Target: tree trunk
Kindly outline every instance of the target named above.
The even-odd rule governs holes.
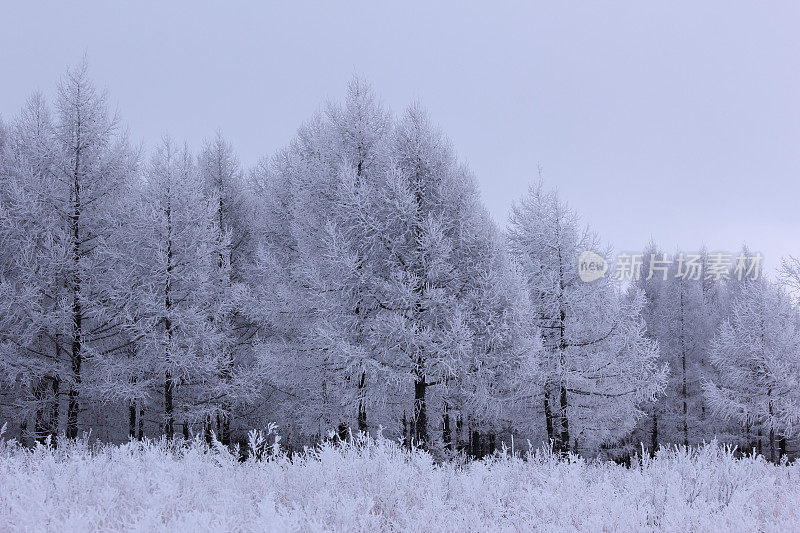
[[[770,461],[774,463],[776,462],[775,449],[775,434],[773,429],[770,429],[769,435],[770,457]]]
[[[220,436],[221,434],[221,443],[226,446],[230,446],[231,442],[231,432],[230,427],[231,415],[229,410],[222,418],[221,421]]]
[[[553,420],[553,416],[551,408],[550,399],[550,394],[545,387],[544,402],[544,410],[546,423],[547,439],[548,439],[547,446],[552,450],[555,443],[554,427]]]
[[[768,398],[768,405],[770,420],[769,442],[770,452],[770,461],[774,463],[776,462],[775,457],[775,437],[774,428],[772,427],[773,417],[773,403],[771,397],[771,389],[769,389],[767,394]]]
[[[481,459],[481,440],[479,431],[473,429],[472,433],[471,444],[472,449],[471,454],[474,459]]]
[[[366,433],[368,428],[367,423],[366,404],[365,406],[364,394],[366,374],[365,371],[362,371],[359,382],[359,394],[357,418],[358,428],[359,433]]]
[[[33,390],[33,394],[37,405],[34,420],[34,440],[40,443],[44,443],[48,434],[50,434],[51,430],[50,424],[52,420],[48,420],[48,416],[51,416],[48,410],[49,402],[46,402],[46,381],[43,379],[34,385]]]
[[[73,439],[77,438],[78,432],[79,396],[79,387],[81,382],[82,350],[81,340],[82,330],[82,319],[81,308],[77,294],[74,296],[73,309],[73,337],[71,359],[72,380],[68,394],[67,429],[66,433],[68,438]]]
[[[456,430],[455,432],[456,436],[455,441],[456,439],[456,449],[459,451],[463,450],[464,446],[463,441],[463,417],[459,414],[456,420]]]
[[[653,426],[651,438],[651,457],[655,457],[657,451],[658,445],[658,417],[655,411],[652,418]]]
[[[136,400],[129,400],[129,436],[132,440],[136,438],[137,420],[137,415]]]
[[[77,438],[78,431],[79,397],[79,388],[81,381],[82,347],[82,308],[80,300],[80,217],[82,208],[80,197],[80,147],[76,150],[73,177],[73,188],[72,193],[73,207],[70,219],[72,246],[72,269],[70,284],[70,289],[72,297],[71,317],[72,321],[72,338],[70,358],[71,362],[72,378],[68,395],[67,425],[66,432],[67,437],[73,439]],[[78,126],[78,142],[80,142],[80,130]]]
[[[51,442],[54,447],[56,446],[59,427],[60,410],[59,397],[60,379],[56,377],[52,379],[52,387],[53,395],[50,418],[50,430]]]
[[[170,370],[171,360],[171,354],[173,335],[173,327],[170,315],[172,307],[171,280],[173,268],[172,260],[173,256],[173,251],[171,205],[168,200],[167,206],[165,210],[165,215],[167,223],[167,244],[165,294],[165,328],[167,336],[167,344],[165,348],[165,361],[166,365],[164,389],[165,423],[164,431],[168,440],[172,440],[174,436],[173,396],[174,384],[172,374]],[[183,431],[186,432],[186,426]]]
[[[442,435],[444,446],[446,451],[452,451],[452,441],[450,419],[449,413],[447,411],[447,406],[445,406],[445,411],[443,415],[443,424]]]
[[[404,443],[406,447],[410,447],[409,436],[408,424],[405,411],[403,411],[402,422],[402,432]]]
[[[338,437],[339,441],[343,442],[347,442],[348,432],[348,427],[344,422],[340,422],[338,426]]]
[[[416,445],[422,448],[426,448],[428,439],[427,430],[426,392],[427,385],[425,376],[418,373],[414,385],[414,425]]]
[[[570,440],[568,418],[568,403],[567,390],[564,375],[566,368],[566,351],[567,347],[566,330],[566,312],[563,299],[565,285],[564,276],[564,259],[559,246],[558,250],[559,270],[559,295],[558,299],[559,309],[559,343],[558,345],[561,376],[560,383],[560,411],[561,425],[560,444],[559,449],[562,454],[566,454],[569,449]]]
[[[757,451],[758,455],[762,455],[763,457],[762,436],[762,432],[760,428],[757,432]]]
[[[210,415],[206,415],[203,421],[203,437],[206,443],[206,444],[210,445],[212,442],[212,423]]]
[[[568,422],[567,411],[568,406],[567,401],[567,391],[566,387],[562,382],[560,389],[561,415],[561,452],[565,454],[569,451],[570,439]]]
[[[689,444],[688,433],[688,396],[687,383],[686,360],[686,354],[684,332],[684,314],[683,291],[683,284],[682,280],[679,284],[680,314],[680,334],[681,354],[682,376],[682,387],[681,391],[682,403],[682,422],[683,444],[687,448]]]
[[[81,362],[79,357],[72,360],[73,381],[70,385],[70,389],[68,395],[69,399],[67,417],[67,437],[73,439],[77,438],[78,432],[79,397],[78,386],[81,382],[80,376]]]
[[[168,440],[172,440],[174,436],[174,426],[173,403],[173,391],[174,385],[171,373],[168,369],[165,373],[164,392],[164,401],[165,417],[164,432]]]

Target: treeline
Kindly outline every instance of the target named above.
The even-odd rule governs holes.
[[[475,179],[422,107],[414,104],[398,117],[389,112],[361,79],[352,79],[342,103],[331,103],[303,125],[285,149],[243,170],[231,146],[218,134],[195,155],[185,144],[165,137],[149,154],[134,146],[81,65],[63,76],[53,105],[35,93],[16,117],[0,125],[0,419],[14,421],[13,433],[29,444],[63,434],[73,438],[86,431],[105,440],[203,434],[229,444],[247,429],[277,422],[289,447],[358,432],[379,433],[447,455],[463,450],[480,457],[511,437],[549,443],[563,451],[623,453],[638,445],[693,444],[714,438],[747,446],[769,445],[773,458],[785,451],[797,413],[800,328],[797,309],[785,287],[753,276],[689,278],[670,272],[622,284],[610,273],[591,282],[582,281],[577,257],[586,250],[610,255],[557,194],[538,183],[514,206],[506,231],[497,228],[481,202]],[[791,262],[784,266],[787,281],[800,279]],[[660,251],[647,249],[643,257],[663,257]]]

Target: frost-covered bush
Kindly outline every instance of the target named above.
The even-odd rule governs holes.
[[[681,449],[664,450],[654,458],[633,462],[632,468],[574,457],[562,460],[551,454],[536,451],[523,457],[499,456],[466,464],[436,463],[428,454],[385,440],[323,445],[292,456],[274,453],[274,438],[261,434],[262,452],[242,462],[222,446],[207,447],[202,443],[133,442],[118,446],[58,441],[56,449],[40,446],[30,451],[12,442],[0,443],[0,529],[31,531],[154,530],[189,531],[425,531],[528,530],[569,531],[716,530],[721,531],[792,530],[800,521],[800,467],[793,465],[776,466],[758,458],[735,459],[730,450],[711,445],[693,451]]]

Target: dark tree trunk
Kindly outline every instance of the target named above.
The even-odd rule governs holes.
[[[568,406],[567,401],[567,391],[566,386],[562,383],[560,388],[561,418],[561,437],[560,442],[561,446],[560,448],[562,453],[567,453],[569,449],[570,440],[567,411]]]
[[[654,411],[652,419],[653,425],[652,429],[651,442],[651,457],[655,457],[657,451],[658,445],[658,418],[656,413]]]
[[[59,397],[60,379],[56,377],[52,379],[52,390],[53,394],[50,417],[50,433],[52,445],[56,446],[59,427],[60,410]]]
[[[414,384],[414,425],[416,445],[423,448],[427,447],[428,436],[427,431],[426,391],[428,385],[424,376],[418,376]]]
[[[357,417],[358,429],[360,433],[366,433],[368,428],[367,423],[367,417],[365,401],[363,395],[364,395],[366,372],[362,371],[359,382],[359,396]]]
[[[135,400],[129,400],[129,436],[132,440],[136,438],[137,422],[137,409]]]
[[[452,437],[451,432],[450,417],[447,411],[447,407],[445,405],[445,411],[443,415],[443,423],[442,436],[445,449],[452,452]]]
[[[775,447],[775,434],[773,429],[770,429],[769,436],[770,457],[770,461],[774,463],[776,462]]]
[[[406,447],[410,447],[409,431],[408,424],[405,411],[403,411],[402,422],[402,433]]]
[[[68,402],[66,436],[72,439],[77,438],[78,430],[79,398],[79,388],[81,383],[82,341],[83,332],[82,323],[82,308],[80,300],[81,283],[80,278],[80,217],[82,208],[80,190],[80,148],[78,148],[75,155],[75,161],[73,177],[73,188],[72,193],[73,207],[70,219],[72,244],[72,266],[73,270],[70,281],[70,289],[72,297],[71,311],[72,325],[72,338],[70,358],[72,374],[68,396]]]
[[[167,368],[165,372],[164,392],[165,422],[164,432],[168,440],[173,439],[174,435],[173,393],[174,385],[172,374],[169,368],[171,364],[171,352],[173,336],[173,327],[170,315],[172,307],[171,279],[173,268],[172,232],[171,205],[169,202],[165,210],[165,215],[167,222],[167,240],[165,298],[165,328],[167,336],[167,344],[165,348],[165,361]],[[188,433],[188,428],[184,427],[184,433]]]
[[[547,439],[548,439],[547,446],[552,450],[555,440],[553,418],[552,410],[551,409],[550,396],[547,390],[544,395],[544,410],[546,423]]]
[[[566,333],[566,312],[563,300],[563,294],[565,286],[564,275],[564,260],[561,254],[561,248],[558,249],[559,269],[559,287],[560,289],[558,301],[559,305],[559,340],[558,345],[559,353],[559,357],[562,373],[567,366],[566,355],[567,344]],[[566,454],[569,449],[570,437],[569,433],[568,412],[568,400],[566,384],[562,374],[560,382],[560,408],[559,412],[561,421],[560,444],[559,449],[561,454]]]
[[[191,436],[190,437],[189,425],[188,421],[184,420],[182,426],[182,432],[184,440],[189,440]]]
[[[174,425],[173,402],[173,391],[174,385],[171,373],[168,369],[165,373],[164,392],[164,401],[165,417],[164,432],[168,440],[171,440],[174,436]]]
[[[774,429],[770,423],[769,439],[770,455],[770,461],[774,463],[776,462],[775,453],[775,434]],[[770,418],[770,422],[772,422],[773,416],[773,405],[771,397],[771,388],[768,391],[768,405]]]
[[[680,334],[679,338],[681,345],[682,384],[681,392],[682,402],[682,422],[683,444],[685,447],[689,447],[688,430],[688,397],[687,382],[686,359],[686,352],[684,338],[683,285],[681,282],[679,286],[680,306]]]
[[[480,433],[476,430],[471,431],[471,450],[470,455],[475,459],[481,459],[481,442]]]
[[[223,415],[217,414],[216,419],[217,434],[219,435],[220,442],[225,446],[229,446],[231,442],[230,433],[230,418],[229,411],[227,408],[226,411]]]
[[[779,460],[783,459],[784,456],[786,456],[787,448],[787,442],[785,437],[781,436],[778,442],[779,446]]]
[[[210,445],[212,442],[212,425],[211,416],[207,415],[204,419],[203,424],[203,437],[206,443],[206,444]]]
[[[762,437],[762,433],[760,427],[757,433],[757,451],[758,455],[762,455],[763,457]]]
[[[49,404],[46,399],[48,394],[46,390],[47,384],[43,378],[33,388],[33,393],[37,406],[34,419],[34,440],[40,443],[44,443],[48,434],[52,431],[50,425],[51,421],[47,418],[51,416],[48,410]]]
[[[226,446],[230,446],[231,442],[231,436],[230,423],[231,415],[229,411],[228,413],[221,418],[221,426],[220,430],[221,438],[221,443]]]
[[[67,429],[66,433],[68,438],[73,439],[77,438],[78,432],[79,396],[79,387],[81,383],[81,365],[82,361],[80,336],[82,327],[81,325],[80,308],[76,298],[76,305],[73,309],[77,308],[77,314],[74,318],[76,324],[73,329],[73,334],[75,338],[72,345],[72,356],[71,360],[72,380],[68,394]]]

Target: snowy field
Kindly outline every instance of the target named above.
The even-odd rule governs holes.
[[[563,462],[541,453],[522,458],[502,457],[461,465],[436,465],[426,453],[406,451],[392,442],[382,441],[360,446],[328,446],[289,460],[282,456],[239,462],[223,449],[207,449],[199,443],[170,449],[162,443],[138,443],[89,449],[85,443],[61,444],[55,452],[43,447],[30,451],[9,443],[0,444],[0,531],[401,531],[760,531],[790,531],[800,529],[800,469],[797,465],[775,466],[761,459],[735,459],[726,451],[711,445],[696,452],[670,451],[631,467],[575,459]]]

